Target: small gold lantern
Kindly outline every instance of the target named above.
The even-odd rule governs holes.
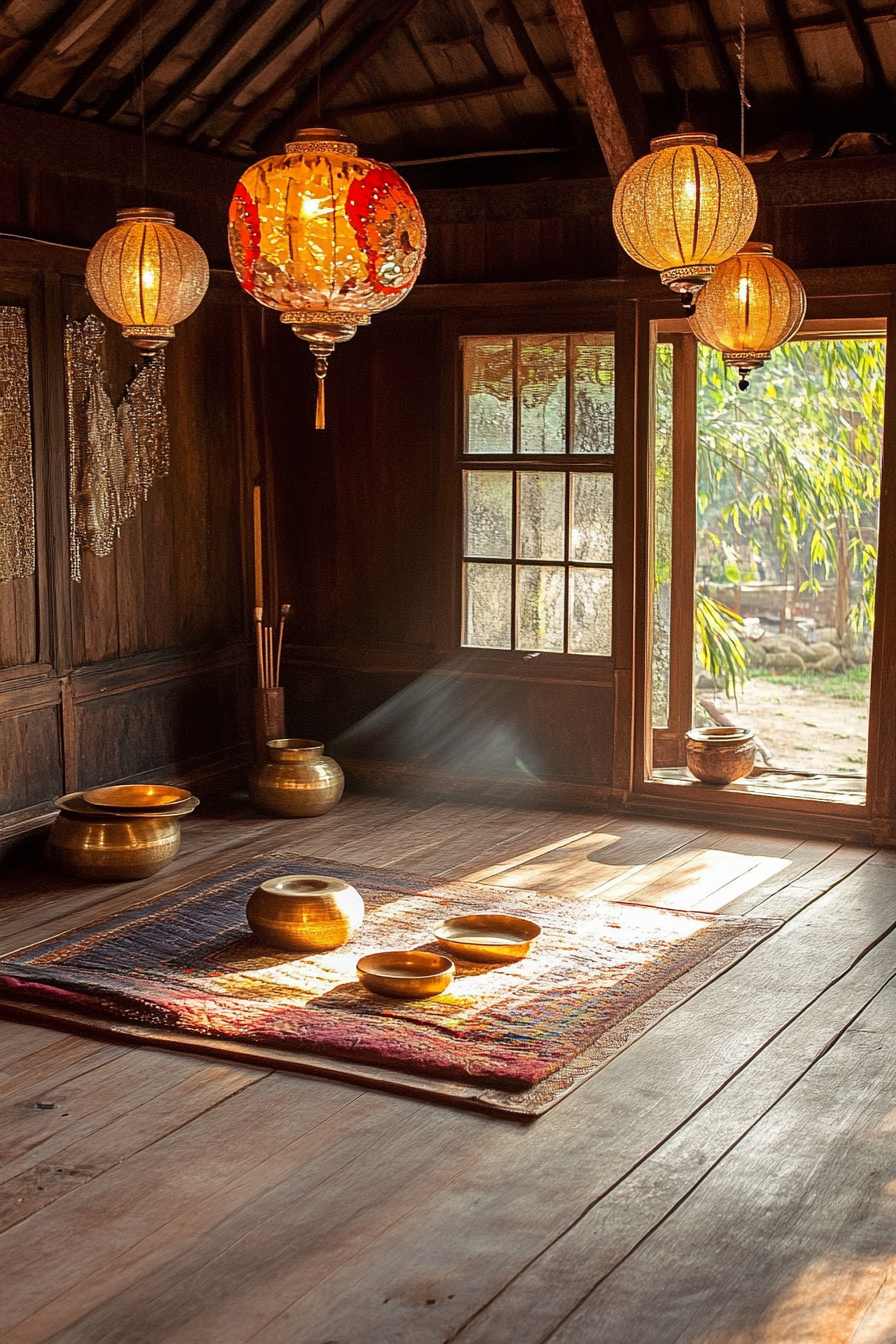
[[[652,139],[650,154],[641,158],[626,171],[616,188],[613,204],[613,226],[621,246],[638,263],[659,272],[663,283],[681,294],[686,310],[692,310],[696,294],[707,283],[715,267],[742,248],[754,227],[758,206],[756,189],[750,172],[738,156],[718,147],[716,136],[689,130]]]
[[[174,326],[196,310],[208,287],[209,269],[205,253],[194,239],[174,226],[174,213],[147,206],[118,211],[116,226],[100,237],[87,259],[85,279],[90,296],[105,315],[121,325],[123,335],[145,354],[153,354],[175,336]]]
[[[242,287],[262,304],[280,312],[281,320],[311,346],[318,381],[317,428],[324,428],[324,384],[328,358],[337,343],[347,341],[374,315],[399,303],[414,285],[423,263],[427,235],[419,205],[407,184],[390,166],[357,156],[357,148],[339,131],[320,127],[301,130],[282,155],[262,159],[242,174],[230,206],[229,241],[232,263]]]
[[[746,244],[736,255],[719,265],[700,296],[694,315],[690,317],[690,327],[700,342],[721,352],[725,366],[736,367],[740,374],[739,387],[744,391],[748,386],[747,373],[760,367],[770,356],[772,350],[790,339],[802,323],[806,310],[806,296],[802,283],[792,269],[774,256],[772,245],[752,241]]]

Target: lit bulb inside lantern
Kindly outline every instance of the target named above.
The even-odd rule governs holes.
[[[301,213],[307,216],[313,216],[320,211],[322,203],[319,199],[307,196],[302,198],[301,209]]]
[[[745,306],[748,304],[750,295],[750,284],[747,276],[742,276],[739,281],[739,298],[741,305]]]
[[[695,201],[697,196],[697,189],[696,182],[690,178],[684,182],[684,194],[688,200]]]
[[[142,282],[145,288],[152,288],[155,286],[156,280],[155,272],[150,269],[144,269],[142,273]]]

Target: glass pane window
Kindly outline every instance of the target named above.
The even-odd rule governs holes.
[[[573,475],[572,480],[572,519],[570,541],[570,558],[575,561],[603,564],[611,564],[613,557],[613,478],[606,474],[589,473]]]
[[[611,473],[525,470],[464,470],[464,610],[462,642],[467,647],[512,649],[609,657],[612,653],[613,586],[612,581],[613,479]]]
[[[513,510],[513,473],[509,471],[491,472],[464,472],[465,494],[464,525],[465,533],[464,551],[466,555],[478,557],[512,558]]]
[[[614,449],[614,402],[615,372],[613,335],[608,333],[570,337],[573,392],[573,418],[572,451],[578,453],[612,453]]]
[[[518,554],[521,558],[541,560],[563,560],[565,556],[566,474],[557,472],[518,473],[519,514],[519,537]]]
[[[565,453],[567,433],[567,345],[565,337],[524,339],[520,341],[519,355],[520,411],[520,452],[539,454]]]
[[[464,567],[464,645],[472,647],[508,649],[512,647],[511,634],[511,566],[482,563],[467,563]]]
[[[473,338],[464,342],[464,383],[467,430],[465,451],[472,453],[499,454],[514,452],[514,341],[510,339],[485,339]]]
[[[462,338],[464,405],[464,453],[496,456],[503,455],[552,456],[558,454],[612,454],[614,450],[615,416],[615,353],[613,332]]]

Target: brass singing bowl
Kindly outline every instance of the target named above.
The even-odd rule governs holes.
[[[178,818],[167,816],[144,816],[133,818],[75,815],[61,810],[51,828],[47,844],[50,856],[68,874],[88,880],[137,880],[157,873],[175,858],[181,846],[181,828]]]
[[[148,816],[181,817],[191,814],[199,805],[201,800],[191,795],[185,802],[152,809],[149,813],[144,809],[119,808],[113,813],[107,808],[99,807],[87,802],[83,793],[77,792],[54,799],[54,805],[62,811],[74,816],[88,816],[103,820],[122,818],[146,819]]]
[[[492,962],[509,963],[523,959],[528,955],[532,942],[542,933],[538,923],[521,918],[497,913],[478,913],[456,917],[446,921],[433,932],[440,946],[450,953],[460,958],[480,962]]]
[[[420,951],[392,951],[366,955],[357,962],[356,971],[358,978],[367,989],[379,995],[409,999],[435,996],[445,991],[454,979],[455,967],[450,958],[438,954]]]
[[[247,904],[246,915],[250,927],[261,942],[274,947],[302,953],[319,953],[341,947],[362,923],[365,911],[363,901],[356,889],[340,879],[298,874],[269,879],[253,891]]]
[[[172,807],[183,803],[190,799],[191,795],[189,790],[163,784],[137,784],[102,787],[85,792],[83,796],[88,803],[100,808],[116,811],[123,808],[129,810],[153,810]]]

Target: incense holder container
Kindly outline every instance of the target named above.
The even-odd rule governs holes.
[[[298,874],[271,879],[257,887],[250,896],[246,910],[247,921],[258,939],[268,945],[305,954],[321,953],[343,946],[362,923],[365,911],[363,901],[357,890],[340,879]]]
[[[719,786],[729,784],[749,775],[753,769],[756,751],[753,730],[735,727],[711,727],[703,729],[695,729],[686,733],[686,760],[688,769],[702,783]]]
[[[324,744],[310,739],[279,738],[267,742],[268,761],[250,775],[248,783],[249,796],[255,806],[267,812],[286,817],[306,817],[320,815],[332,809],[341,798],[344,786],[344,773],[335,761],[323,754]]]

